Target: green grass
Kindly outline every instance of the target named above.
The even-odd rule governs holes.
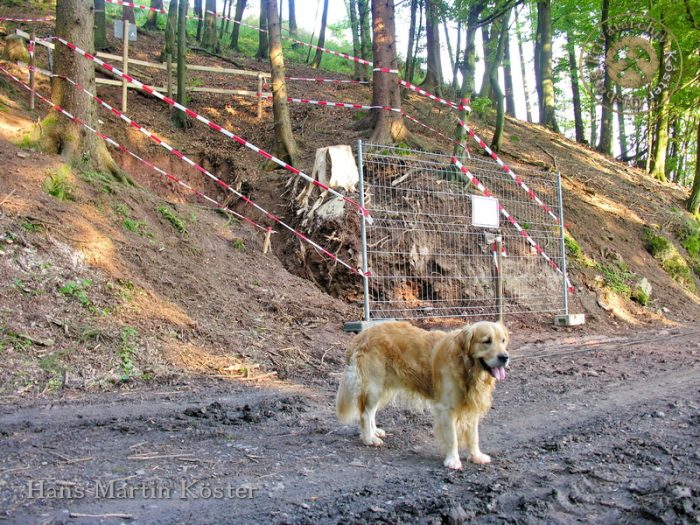
[[[42,230],[42,225],[39,223],[35,223],[30,220],[21,224],[21,226],[25,231],[33,233],[36,233]]]
[[[135,376],[136,367],[133,360],[136,355],[137,351],[134,340],[137,335],[136,329],[128,326],[122,327],[121,338],[121,344],[118,351],[118,356],[120,360],[121,372],[120,381],[125,382]]]
[[[693,270],[697,274],[696,265],[692,260],[690,265],[678,251],[670,240],[660,234],[656,233],[651,228],[645,228],[644,239],[645,245],[650,254],[659,262],[666,273],[674,280],[689,291],[695,293],[697,289],[693,276]]]
[[[62,201],[74,199],[74,189],[70,181],[72,175],[71,168],[65,164],[55,171],[49,174],[43,183],[43,188],[45,192]]]
[[[235,239],[233,242],[233,247],[238,250],[241,251],[245,251],[246,246],[244,241],[241,239]]]
[[[606,286],[613,291],[626,298],[630,297],[632,291],[629,284],[634,275],[628,268],[624,262],[610,262],[612,263],[597,264],[597,268],[601,273],[604,279]]]
[[[176,212],[167,206],[164,205],[157,208],[158,213],[172,225],[179,233],[184,235],[187,234],[187,231],[184,220],[178,216]]]
[[[140,221],[127,217],[123,219],[122,224],[123,228],[132,233],[138,234],[140,236],[148,238],[153,238],[154,236],[152,232],[148,228],[148,224],[144,221]]]
[[[88,310],[92,312],[96,309],[88,296],[88,290],[92,283],[92,281],[84,278],[77,281],[68,281],[59,289],[60,293],[67,297],[72,297],[79,301],[81,305],[88,309]]]
[[[692,258],[700,258],[700,219],[693,218],[688,220],[687,220],[681,228],[678,234],[678,238],[681,244]]]

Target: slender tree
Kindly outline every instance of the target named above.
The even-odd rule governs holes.
[[[329,0],[324,0],[324,4],[322,17],[321,26],[317,43],[317,46],[321,47],[325,47],[325,39],[328,15]],[[312,69],[319,68],[323,57],[323,53],[321,49],[317,48],[314,58],[310,65]]]
[[[51,110],[37,130],[41,135],[41,144],[46,151],[61,155],[66,163],[88,164],[91,168],[105,172],[124,182],[129,182],[128,178],[118,169],[104,143],[76,122],[68,121],[55,110]],[[95,106],[81,93],[63,78],[70,78],[84,86],[90,91],[95,92],[95,68],[94,64],[73,52],[65,46],[57,44],[55,55],[55,70],[57,77],[52,81],[51,96],[52,101],[85,123],[96,129]],[[89,52],[94,54],[94,8],[92,3],[81,0],[63,0],[56,5],[56,34]]]
[[[259,42],[256,57],[259,61],[265,59],[269,54],[269,43],[268,39],[269,29],[266,33],[265,29],[268,29],[267,9],[264,1],[261,1],[259,19],[259,28],[262,29],[259,33]]]
[[[360,42],[358,21],[357,4],[357,0],[349,0],[348,8],[350,20],[350,27],[352,36],[353,50],[353,56],[360,56]],[[354,62],[354,79],[357,80],[367,80],[362,77],[363,71],[360,64],[358,62]]]
[[[107,39],[106,32],[105,0],[95,0],[95,15],[94,13],[95,21],[94,32],[95,50],[105,50],[109,48],[109,43]]]
[[[505,90],[506,113],[511,116],[515,117],[515,101],[513,85],[513,80],[511,60],[510,33],[509,23],[506,27],[505,40],[505,47],[503,61],[504,82]]]
[[[509,25],[510,10],[502,16],[497,25],[494,21],[494,32],[491,37],[497,39],[497,47],[495,51],[494,64],[489,69],[491,87],[496,98],[497,112],[496,125],[494,134],[491,145],[491,149],[498,152],[500,149],[505,121],[505,113],[504,94],[499,82],[498,76],[498,72],[500,64],[504,58]]]
[[[580,91],[578,67],[575,54],[574,40],[571,32],[566,32],[566,46],[568,57],[569,74],[571,82],[575,127],[575,138],[578,143],[585,143],[585,138]]]
[[[408,38],[408,45],[406,55],[406,59],[404,77],[408,82],[412,82],[412,64],[414,60],[414,50],[416,31],[416,25],[418,6],[418,0],[411,0],[410,11],[409,33]]]
[[[463,21],[459,18],[457,28],[457,35],[455,51],[454,64],[453,69],[454,73],[452,81],[451,86],[453,93],[457,93],[458,81],[458,73],[460,73],[460,59],[461,41],[463,26]]]
[[[616,88],[616,105],[618,124],[618,128],[620,151],[620,156],[625,157],[628,153],[628,146],[626,128],[625,124],[624,105],[621,86],[620,88],[619,84]]]
[[[289,8],[289,33],[296,38],[298,29],[297,24],[295,8],[295,0],[289,0],[288,4]]]
[[[271,66],[271,86],[273,97],[273,109],[275,136],[275,143],[273,149],[274,155],[293,165],[297,163],[298,149],[293,136],[288,106],[284,59],[281,41],[281,28],[277,8],[277,0],[263,0],[262,5],[267,11],[266,18],[268,22],[270,40],[269,45],[269,58]],[[277,167],[277,165],[270,163],[267,168]]]
[[[358,10],[361,47],[361,58],[368,61],[372,60],[371,52],[373,47],[371,35],[370,22],[370,0],[357,0],[358,4]],[[363,65],[364,74],[363,77],[368,80],[369,77],[369,69],[367,65]]]
[[[421,85],[427,89],[440,94],[442,89],[443,81],[440,53],[440,19],[436,0],[425,0],[426,10],[426,45],[427,49],[426,72],[426,76]]]
[[[204,26],[202,38],[202,45],[207,49],[215,53],[219,52],[219,48],[218,31],[216,25],[216,0],[206,0],[204,19]]]
[[[153,30],[157,30],[158,15],[158,11],[163,8],[163,0],[151,0],[150,5],[151,9],[147,15],[147,19],[143,26],[144,29]]]
[[[203,23],[204,23],[203,0],[194,0],[194,13],[196,17],[198,17],[196,37],[196,42],[201,42]]]
[[[600,139],[596,149],[600,152],[608,155],[612,155],[612,130],[613,110],[612,97],[608,94],[612,94],[612,82],[607,70],[607,60],[603,66],[604,82],[604,91],[601,115],[601,120]],[[604,52],[606,57],[612,43],[609,33],[609,25],[608,21],[609,11],[609,0],[602,0],[602,12],[601,21],[604,39]]]
[[[516,10],[515,19],[515,27],[518,51],[521,76],[523,87],[527,122],[533,122],[529,89],[526,72],[525,60],[523,50],[523,43],[521,31],[521,25],[518,18],[518,13]]]
[[[165,61],[168,53],[172,59],[176,53],[177,16],[178,12],[178,0],[171,0],[168,10],[168,15],[166,23],[165,35],[163,52],[161,54],[161,61]]]
[[[246,8],[247,0],[236,0],[236,6],[234,18],[234,22],[232,28],[231,38],[229,47],[235,51],[240,51],[238,44],[239,37],[240,31],[240,26],[245,8]]]
[[[556,121],[555,108],[555,95],[552,64],[552,41],[553,37],[552,30],[551,5],[551,0],[537,0],[538,16],[537,34],[539,43],[539,52],[536,67],[536,71],[538,79],[538,92],[540,95],[540,124],[553,130],[558,133],[559,129]]]
[[[187,26],[187,18],[188,2],[184,0],[180,0],[178,7],[177,36],[177,102],[183,106],[187,104],[186,77],[187,79],[186,68],[187,34],[186,30]],[[188,124],[185,113],[175,109],[173,111],[175,123],[179,126],[185,128]]]
[[[694,180],[688,200],[686,202],[686,209],[690,212],[697,216],[700,214],[700,119],[698,119],[697,138],[695,169]]]
[[[421,39],[423,28],[423,16],[424,10],[423,8],[424,4],[423,0],[418,0],[418,27],[414,36],[414,44],[410,58],[410,61],[407,56],[407,67],[406,80],[413,83],[414,79],[417,60],[416,56],[418,51],[418,43]]]
[[[223,40],[224,36],[224,32],[225,34],[229,29],[230,24],[231,20],[231,12],[233,7],[234,1],[235,0],[229,0],[225,24],[220,40]]]
[[[666,153],[669,137],[670,94],[668,83],[662,83],[661,81],[665,72],[665,67],[659,67],[659,85],[661,88],[655,102],[655,115],[654,140],[651,152],[651,161],[650,172],[652,176],[659,180],[666,181]],[[671,44],[670,39],[663,37],[660,43],[660,51],[659,56],[666,56],[671,48]]]

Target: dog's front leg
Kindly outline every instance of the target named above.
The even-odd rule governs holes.
[[[463,468],[459,456],[456,424],[456,420],[452,412],[446,411],[439,411],[436,415],[436,421],[437,425],[436,432],[446,455],[443,465],[448,468],[457,470]]]
[[[467,421],[465,427],[465,439],[470,457],[470,462],[477,464],[486,464],[491,462],[491,457],[481,452],[479,446],[479,431],[478,433],[479,418],[476,417]]]

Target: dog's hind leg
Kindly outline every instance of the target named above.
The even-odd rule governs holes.
[[[379,446],[383,444],[381,437],[385,435],[384,431],[376,427],[375,417],[381,400],[381,390],[374,385],[368,385],[360,394],[359,398],[361,415],[360,416],[360,429],[362,441],[367,445],[375,446]]]
[[[464,437],[471,462],[477,464],[486,464],[491,462],[491,457],[481,452],[479,446],[479,434],[478,429],[479,421],[479,417],[472,417],[464,421]]]

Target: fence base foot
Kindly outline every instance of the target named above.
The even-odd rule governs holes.
[[[359,333],[372,327],[382,323],[388,322],[392,322],[397,321],[394,319],[375,319],[377,320],[361,321],[351,321],[345,322],[343,328],[344,332],[351,333]]]
[[[568,326],[574,326],[581,325],[585,324],[585,314],[570,314],[566,315],[558,315],[554,317],[554,325],[563,327]]]

